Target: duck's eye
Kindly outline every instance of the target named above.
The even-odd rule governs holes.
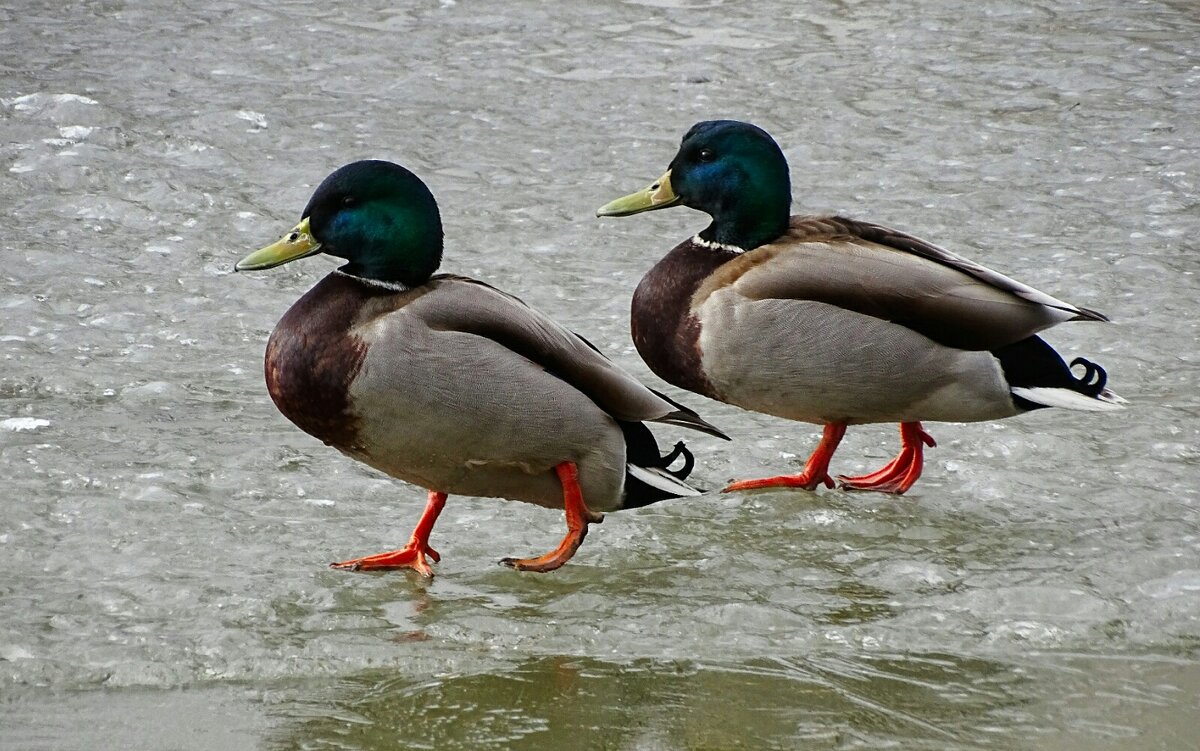
[[[348,195],[343,198],[342,203],[343,206],[348,207],[355,205],[357,203],[357,199],[353,195]]]
[[[700,162],[712,162],[716,157],[715,152],[709,148],[703,148],[698,153],[697,157]]]

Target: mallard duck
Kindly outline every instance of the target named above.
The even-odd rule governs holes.
[[[773,487],[835,487],[827,468],[848,425],[899,421],[902,445],[898,457],[878,471],[855,477],[840,476],[842,487],[896,493],[908,491],[922,473],[924,446],[936,445],[921,421],[971,422],[1003,418],[1046,407],[1101,411],[1119,408],[1123,400],[1106,388],[1106,370],[1081,357],[1069,365],[1035,333],[1068,320],[1107,321],[1101,313],[1072,305],[913,236],[887,227],[837,216],[790,216],[791,194],[788,163],[772,136],[752,124],[728,120],[700,122],[688,130],[666,173],[647,188],[601,207],[597,216],[624,216],[683,204],[711,215],[711,225],[671,250],[640,281],[632,301],[632,335],[638,352],[656,374],[676,386],[751,410],[824,426],[822,438],[801,473],[733,482],[725,491]]]
[[[505,558],[501,563],[524,571],[552,571],[569,560],[602,513],[700,493],[684,481],[695,461],[682,443],[663,457],[645,421],[667,423],[726,437],[695,413],[642,385],[584,340],[512,296],[474,279],[435,273],[442,259],[443,233],[438,207],[428,187],[408,169],[385,161],[359,161],[336,170],[318,186],[296,226],[275,243],[250,254],[235,266],[238,271],[264,270],[321,252],[348,262],[321,280],[288,310],[269,337],[265,357],[266,387],[280,411],[301,429],[347,455],[389,475],[429,490],[427,505],[407,545],[402,549],[330,564],[336,569],[365,570],[408,568],[432,577],[427,559],[441,560],[428,538],[449,494],[500,497],[565,510],[568,533],[554,552],[530,559]],[[682,469],[668,469],[682,455]]]

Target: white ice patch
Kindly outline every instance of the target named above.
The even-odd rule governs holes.
[[[59,133],[62,138],[77,142],[86,138],[94,131],[94,128],[89,126],[74,125],[70,126],[63,126],[59,127]]]
[[[19,660],[31,659],[35,658],[35,654],[24,646],[14,644],[10,644],[0,647],[0,659],[12,662]]]
[[[267,120],[265,114],[249,110],[239,110],[236,114],[237,118],[250,122],[255,129],[264,129],[268,127]]]
[[[90,105],[99,104],[96,100],[80,95],[66,93],[62,94],[49,95],[42,93],[34,93],[7,99],[0,99],[0,103],[18,110],[31,110],[46,102],[57,103],[68,103],[75,102]]]
[[[16,432],[34,430],[51,425],[50,421],[41,418],[19,417],[14,418],[10,418],[0,421],[0,429]]]

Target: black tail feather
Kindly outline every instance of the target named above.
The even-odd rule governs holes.
[[[650,469],[660,469],[683,482],[695,467],[695,457],[682,441],[677,442],[671,451],[665,455],[661,454],[657,443],[652,433],[644,423],[617,421],[625,437],[627,463]],[[636,508],[679,496],[648,484],[630,474],[626,474],[624,508]],[[673,470],[669,467],[682,456],[684,466]]]
[[[1055,350],[1037,335],[991,351],[999,360],[1005,377],[1010,387],[1049,388],[1059,388],[1068,389],[1092,397],[1098,397],[1105,389],[1107,382],[1107,374],[1103,367],[1082,357],[1073,358],[1069,366]],[[1013,399],[1017,406],[1026,410],[1039,409],[1045,406],[1014,395]],[[1082,376],[1076,377],[1071,369],[1081,365],[1085,370]]]

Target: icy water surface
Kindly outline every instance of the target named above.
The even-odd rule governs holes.
[[[1182,749],[1200,746],[1200,473],[1197,269],[1200,265],[1200,14],[1192,2],[1093,0],[878,2],[647,2],[147,3],[18,3],[0,7],[0,353],[0,747],[15,749],[583,748],[608,749]],[[1117,325],[1066,324],[1047,336],[1066,353],[1098,359],[1132,406],[1120,416],[1047,411],[991,425],[929,425],[938,440],[921,483],[903,499],[833,491],[711,495],[608,516],[568,566],[550,576],[522,575],[494,565],[498,557],[545,552],[563,535],[562,514],[495,500],[452,498],[432,538],[444,557],[435,580],[329,571],[327,561],[393,548],[407,537],[425,495],[355,464],[290,426],[268,400],[260,371],[264,340],[287,306],[334,264],[317,257],[266,274],[231,274],[232,263],[293,225],[317,181],[345,161],[390,157],[421,174],[439,198],[448,230],[445,269],[486,279],[554,315],[653,384],[628,340],[628,300],[641,273],[705,219],[684,209],[621,220],[594,220],[594,208],[659,176],[691,123],[717,116],[754,120],[778,137],[792,164],[798,212],[840,212],[909,230],[1115,319]],[[799,467],[818,431],[668,390],[735,436],[732,445],[689,434],[703,484]],[[851,473],[877,468],[896,450],[894,425],[852,429],[834,469]]]

